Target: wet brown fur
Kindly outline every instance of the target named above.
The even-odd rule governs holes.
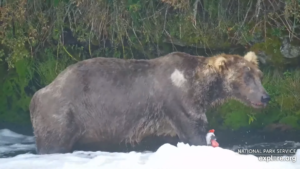
[[[150,60],[125,60],[109,58],[95,58],[82,61],[68,67],[50,84],[36,92],[30,103],[30,113],[36,139],[38,153],[42,154],[70,152],[75,144],[82,145],[98,145],[106,143],[117,144],[121,142],[136,144],[148,136],[178,136],[181,141],[196,145],[205,145],[205,135],[207,131],[207,121],[205,113],[208,108],[222,103],[225,99],[234,98],[250,106],[249,100],[244,99],[251,89],[244,82],[247,72],[251,78],[261,77],[262,73],[259,69],[256,55],[250,52],[243,57],[235,55],[222,54],[207,58],[199,56],[195,56],[180,52],[174,52],[165,56]],[[257,101],[256,95],[262,96],[265,92],[262,86],[257,84],[252,101]],[[172,82],[170,78],[175,69],[184,74],[184,79],[177,73]]]

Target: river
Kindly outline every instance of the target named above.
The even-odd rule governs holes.
[[[220,143],[220,147],[216,148],[205,146],[190,146],[186,144],[180,143],[176,145],[166,144],[160,146],[158,150],[150,152],[137,152],[133,151],[128,153],[108,152],[99,151],[93,152],[76,151],[72,153],[64,154],[40,155],[35,155],[35,148],[34,137],[17,133],[7,129],[0,129],[0,169],[34,169],[38,168],[47,169],[85,169],[89,168],[114,169],[155,169],[176,168],[181,169],[185,168],[192,169],[206,168],[213,169],[227,168],[236,169],[295,169],[300,169],[300,163],[298,159],[300,158],[300,142],[288,141],[268,143],[260,142],[262,143],[250,144],[244,143],[232,145],[228,144],[224,147]],[[236,152],[242,149],[251,149],[255,150],[260,149],[293,149],[298,150],[296,154],[291,156],[283,156],[283,158],[266,162],[267,158],[261,156],[249,154],[245,155]]]

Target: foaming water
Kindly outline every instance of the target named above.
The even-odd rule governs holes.
[[[258,158],[252,155],[241,155],[233,151],[239,148],[254,148],[260,146],[260,148],[269,147],[276,148],[282,146],[282,143],[264,143],[255,145],[241,146],[233,146],[232,150],[221,148],[220,147],[216,148],[205,146],[190,146],[186,144],[180,143],[175,146],[168,144],[164,144],[155,152],[147,152],[113,153],[97,151],[98,152],[90,152],[78,151],[73,153],[63,154],[40,155],[32,154],[35,150],[34,138],[31,136],[24,136],[6,129],[0,130],[0,158],[0,169],[33,169],[37,168],[50,169],[97,169],[164,169],[169,168],[182,169],[186,168],[193,169],[205,168],[214,169],[226,168],[237,169],[293,169],[300,169],[300,162],[297,161],[300,159],[300,152],[298,149],[296,156],[297,160],[296,162],[286,161],[281,161],[263,162],[258,160]],[[291,142],[285,142],[286,146],[295,148],[299,146],[299,143]]]
[[[14,132],[7,129],[1,129],[0,132],[0,158],[3,157],[10,156],[16,153],[18,154],[24,152],[35,151],[35,147],[34,138],[33,136],[27,136],[20,134]]]

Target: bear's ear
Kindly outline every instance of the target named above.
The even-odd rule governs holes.
[[[253,52],[251,51],[247,53],[244,57],[244,59],[252,63],[253,63],[253,64],[258,66],[258,60],[257,55]]]
[[[216,56],[211,58],[210,59],[208,63],[208,66],[211,68],[213,68],[219,72],[221,72],[226,68],[226,64],[227,60],[224,57],[220,56]]]

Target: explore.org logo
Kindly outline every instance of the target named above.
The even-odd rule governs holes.
[[[280,149],[274,148],[276,149],[239,149],[236,151],[240,154],[249,154],[257,156],[259,161],[267,161],[265,162],[274,161],[288,161],[295,162],[297,161],[297,157],[296,155],[297,149]]]
[[[267,161],[265,162],[274,161],[288,161],[295,162],[297,161],[297,157],[295,156],[274,156],[270,155],[272,156],[262,156],[258,157],[258,160],[261,161]]]

